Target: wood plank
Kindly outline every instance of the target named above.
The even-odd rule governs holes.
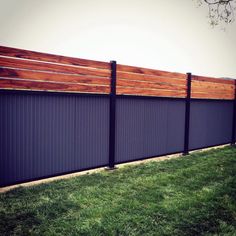
[[[154,82],[138,81],[126,80],[118,79],[117,82],[117,86],[130,87],[138,88],[155,89],[173,90],[179,89],[178,90],[186,91],[186,86],[184,85],[179,85],[167,84],[158,82]]]
[[[212,89],[219,89],[217,88],[221,89],[230,90],[234,90],[234,85],[230,84],[225,84],[210,82],[201,81],[197,81],[193,80],[192,83],[192,87],[195,88],[195,87],[198,88],[209,89],[207,88]]]
[[[18,69],[0,68],[0,77],[9,78],[17,78],[33,80],[46,81],[56,82],[75,83],[96,84],[105,85],[110,86],[110,80],[109,78],[88,76],[72,75],[68,74],[61,74],[55,73],[43,72],[27,70]]]
[[[117,94],[120,95],[124,94],[127,95],[150,96],[170,97],[186,97],[186,92],[175,90],[176,91],[166,90],[159,89],[161,90],[153,89],[149,89],[133,88],[129,88],[125,87],[117,86]]]
[[[171,72],[158,70],[145,68],[139,67],[130,66],[118,64],[117,67],[117,71],[133,73],[140,74],[150,75],[163,76],[169,77],[173,78],[186,79],[186,74],[184,74],[176,72]]]
[[[211,97],[217,97],[221,98],[228,97],[234,97],[234,94],[223,93],[209,92],[208,93],[204,92],[205,93],[201,92],[195,91],[191,93],[193,97],[194,96],[198,96],[200,99],[202,95],[203,99],[204,98],[208,96]]]
[[[222,87],[222,89],[220,88],[215,89],[209,88],[210,89],[205,89],[201,87],[192,87],[191,92],[205,93],[208,94],[206,93],[211,93],[226,94],[234,94],[234,91],[232,90],[223,89]]]
[[[234,94],[234,90],[229,90],[223,89],[217,88],[219,89],[212,89],[210,88],[206,89],[199,87],[193,87],[191,91],[191,92],[195,93],[193,92],[206,93],[211,93],[226,94],[232,95]]]
[[[0,46],[0,55],[4,56],[21,58],[34,60],[41,61],[58,63],[62,64],[73,65],[89,67],[104,69],[110,70],[110,64],[106,62],[105,62],[90,60],[76,58],[64,56],[54,55],[55,54],[44,53],[27,50],[20,49],[2,46]]]
[[[98,69],[90,68],[83,68],[74,66],[64,65],[53,64],[41,62],[24,60],[22,59],[8,58],[0,57],[0,67],[5,67],[16,68],[34,70],[47,71],[54,72],[71,74],[90,75],[98,76],[103,77],[110,77],[110,71]]]
[[[16,89],[33,90],[54,91],[78,92],[91,93],[102,93],[107,94],[110,92],[110,88],[107,86],[97,86],[87,85],[75,84],[55,83],[48,82],[28,81],[20,80],[8,79],[4,79],[0,78],[0,88],[3,89]]]
[[[197,98],[204,99],[202,98],[213,99],[228,99],[233,100],[234,98],[234,96],[233,95],[223,94],[224,95],[220,94],[208,93],[209,94],[205,93],[191,93],[191,98]]]
[[[193,75],[192,78],[192,80],[199,81],[211,82],[223,84],[229,84],[234,85],[234,80],[226,79],[218,78],[208,77]]]
[[[125,72],[119,72],[118,70],[117,75],[117,79],[124,79],[138,81],[158,82],[162,82],[168,84],[182,85],[186,86],[187,82],[186,78],[184,79],[178,79],[171,77],[155,76],[151,75],[137,74],[133,74]]]

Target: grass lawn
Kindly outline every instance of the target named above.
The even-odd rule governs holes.
[[[133,166],[129,166],[110,172],[104,171],[95,174],[87,175],[26,188],[19,188],[6,193],[0,194],[0,235],[134,235],[236,235],[236,148],[227,147],[217,150],[212,150],[162,162],[149,162]]]

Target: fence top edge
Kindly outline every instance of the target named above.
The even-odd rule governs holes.
[[[21,59],[25,59],[39,61],[47,62],[58,63],[77,66],[93,67],[99,69],[105,69],[110,70],[110,63],[108,62],[93,60],[78,58],[61,55],[59,55],[48,53],[34,51],[30,50],[15,48],[0,45],[0,56],[8,57],[12,57]]]
[[[198,81],[212,82],[230,84],[234,85],[235,83],[235,79],[227,78],[221,78],[215,77],[205,76],[195,75],[196,74],[192,75],[192,79]]]
[[[22,49],[0,45],[0,56],[12,57],[20,59],[24,59],[40,61],[65,64],[69,65],[89,67],[93,67],[99,69],[104,69],[111,70],[110,63],[111,62],[107,62],[94,60],[85,59],[54,54],[34,51],[32,50]],[[167,71],[147,68],[135,66],[121,64],[117,64],[117,71],[132,73],[150,74],[161,73],[168,75],[175,75],[180,78],[184,79],[188,78],[187,77],[186,73],[174,72]],[[220,81],[230,84],[235,84],[235,79],[231,78],[219,78],[215,77],[203,76],[192,74],[192,77],[194,80],[209,81],[221,82]]]

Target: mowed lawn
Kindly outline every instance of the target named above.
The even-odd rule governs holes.
[[[134,235],[236,235],[236,148],[232,147],[225,148],[197,153],[175,159],[158,162],[149,162],[132,166],[127,166],[111,172],[104,171],[97,173],[25,188],[19,188],[9,192],[0,194],[0,235]]]

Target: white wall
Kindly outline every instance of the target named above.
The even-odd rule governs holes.
[[[207,14],[207,7],[197,8],[197,0],[170,0],[166,1],[160,0],[46,0],[0,0],[0,45],[83,58],[107,61],[116,60],[120,63],[164,70],[183,72],[190,72],[198,74],[220,77],[236,77],[236,23],[227,26],[226,32],[217,28],[212,30],[208,23]]]

